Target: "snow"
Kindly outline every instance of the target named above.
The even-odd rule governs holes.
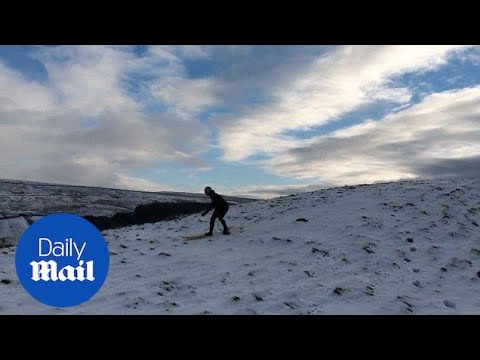
[[[122,212],[132,212],[137,205],[155,202],[178,202],[182,201],[209,202],[208,198],[202,193],[162,192],[151,192],[69,185],[39,183],[13,180],[0,180],[0,218],[23,215],[36,218],[57,212],[65,212],[83,216],[89,215],[94,216],[110,216]],[[226,196],[226,200],[233,203],[240,203],[252,200],[242,198]]]
[[[0,280],[7,280],[0,283],[0,314],[314,314],[480,314],[480,179],[407,181],[350,187],[336,188],[232,206],[226,217],[227,222],[232,228],[232,235],[221,235],[221,226],[217,221],[214,237],[186,242],[182,237],[207,231],[209,218],[198,215],[187,216],[177,220],[104,231],[112,255],[109,275],[103,287],[90,301],[73,308],[51,308],[38,303],[23,290],[14,271],[14,247],[0,251]]]

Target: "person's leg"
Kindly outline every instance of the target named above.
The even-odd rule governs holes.
[[[215,221],[217,218],[218,217],[216,213],[214,211],[213,213],[210,220],[210,229],[209,233],[205,234],[207,235],[210,236],[214,233],[213,232]]]
[[[224,234],[228,234],[229,233],[227,225],[224,219],[224,217],[228,211],[228,207],[227,209],[225,209],[219,217],[219,219],[222,225],[224,230],[223,232]]]
[[[224,231],[228,231],[227,225],[224,219],[222,218],[221,217],[220,221],[223,226]]]

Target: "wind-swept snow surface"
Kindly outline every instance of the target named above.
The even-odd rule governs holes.
[[[214,237],[187,242],[181,237],[207,231],[209,219],[194,215],[177,220],[104,231],[112,255],[109,275],[102,289],[89,301],[77,307],[62,309],[50,308],[35,301],[21,287],[14,270],[14,248],[1,249],[0,258],[0,313],[60,314],[65,313],[98,314],[450,314],[480,314],[480,180],[434,180],[428,181],[412,181],[338,188],[232,206],[226,218],[228,224],[232,226],[232,235],[224,236],[217,221]]]

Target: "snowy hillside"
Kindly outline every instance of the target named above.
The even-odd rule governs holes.
[[[65,309],[50,308],[34,301],[21,287],[14,270],[14,248],[3,249],[0,255],[0,313],[60,314],[65,313],[98,314],[450,314],[480,314],[480,180],[410,181],[362,186],[337,188],[232,206],[225,220],[232,226],[232,235],[221,235],[218,222],[215,237],[186,242],[182,236],[206,232],[209,218],[195,215],[172,221],[104,231],[111,253],[111,264],[108,278],[102,289],[89,302],[77,307]]]
[[[97,216],[111,216],[116,213],[133,211],[137,205],[155,202],[175,202],[182,201],[209,202],[208,198],[202,193],[162,192],[149,192],[92,187],[50,184],[0,179],[0,218],[17,216],[21,214],[29,216],[43,216],[57,212],[67,212],[82,216],[88,215]],[[234,202],[251,201],[247,199],[226,196],[227,200]]]

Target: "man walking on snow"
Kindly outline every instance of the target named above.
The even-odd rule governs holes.
[[[227,212],[229,208],[228,203],[224,200],[222,196],[216,193],[211,187],[207,186],[204,190],[205,194],[211,198],[212,202],[208,209],[202,213],[202,216],[205,216],[210,210],[215,209],[210,220],[210,231],[204,235],[207,236],[212,236],[215,222],[218,217],[223,226],[223,234],[226,235],[230,234],[228,230],[227,225],[224,219],[224,217]]]

